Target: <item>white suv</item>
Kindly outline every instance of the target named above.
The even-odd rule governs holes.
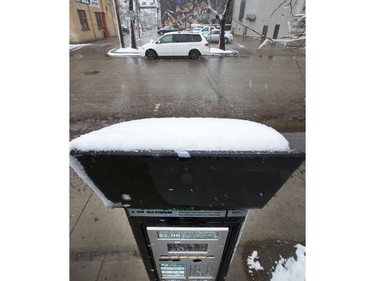
[[[177,32],[172,32],[164,35],[155,41],[151,40],[151,42],[144,45],[140,48],[141,55],[150,59],[155,59],[162,56],[177,56],[184,57],[188,56],[192,59],[198,59],[202,55],[208,55],[209,51],[209,45],[205,37],[199,33]]]

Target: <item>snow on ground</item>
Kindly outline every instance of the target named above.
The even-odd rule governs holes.
[[[245,120],[217,118],[151,118],[129,121],[117,124],[83,135],[71,141],[70,146],[71,150],[75,149],[83,151],[113,151],[164,150],[175,151],[179,153],[186,151],[290,151],[289,142],[282,135],[275,130],[263,124]]]
[[[239,53],[237,51],[228,49],[226,50],[225,51],[218,48],[210,48],[209,52],[211,52],[209,53],[214,55],[227,54],[235,54]]]
[[[293,257],[286,259],[280,256],[280,260],[278,261],[275,269],[272,273],[272,277],[271,281],[305,281],[305,267],[306,265],[305,246],[301,245],[302,244],[298,244],[294,246],[296,248],[296,252],[297,260]],[[247,261],[249,272],[253,272],[253,270],[264,270],[264,268],[260,265],[259,261],[254,260],[259,258],[257,251],[253,251],[253,253],[248,257]]]
[[[250,274],[253,270],[264,270],[264,268],[260,265],[259,261],[255,261],[255,259],[259,259],[257,251],[253,251],[253,253],[248,257],[247,262],[247,263],[249,270]]]
[[[69,47],[70,50],[77,50],[83,47],[88,46],[93,44],[70,44]]]
[[[108,55],[113,56],[140,56],[140,51],[137,49],[129,47],[125,48],[117,48],[111,49],[108,53]]]
[[[306,260],[305,251],[305,247],[299,244],[295,245],[297,259],[294,259],[294,257],[290,257],[289,259],[285,259],[281,257],[274,272],[272,273],[272,277],[271,281],[305,281],[305,266]]]

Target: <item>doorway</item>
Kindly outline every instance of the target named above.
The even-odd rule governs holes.
[[[109,38],[110,36],[110,35],[107,24],[105,14],[104,12],[101,12],[101,17],[103,28],[103,34],[104,38]]]

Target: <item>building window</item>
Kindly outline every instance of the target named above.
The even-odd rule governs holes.
[[[241,21],[243,20],[244,16],[245,8],[246,4],[246,0],[241,0],[240,8],[239,19]]]
[[[97,20],[97,25],[99,30],[104,29],[103,22],[101,15],[101,13],[97,12],[95,12],[96,22]]]
[[[87,31],[90,30],[87,19],[86,14],[84,10],[77,10],[81,26],[81,30],[83,31]]]
[[[273,35],[273,39],[277,39],[280,27],[280,26],[281,25],[277,24],[276,23]]]
[[[264,25],[263,27],[262,34],[261,43],[263,43],[266,38],[268,30],[268,25]]]

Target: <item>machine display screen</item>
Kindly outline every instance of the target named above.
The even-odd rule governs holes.
[[[183,225],[179,226],[146,226],[148,241],[148,246],[152,252],[152,262],[156,268],[156,273],[158,278],[152,278],[153,280],[178,281],[188,280],[191,281],[208,281],[219,280],[219,275],[224,258],[228,260],[229,267],[229,255],[224,256],[226,246],[228,251],[232,251],[235,241],[229,239],[229,235],[231,230],[229,225],[225,227],[215,227],[219,222],[208,223],[207,227],[199,226],[187,226]],[[225,222],[220,219],[220,223],[230,224],[229,221]],[[149,222],[153,224],[157,223],[153,220]],[[234,243],[231,247],[229,243]],[[162,222],[163,225],[167,222]]]
[[[197,231],[193,232],[183,231],[158,231],[157,236],[158,234],[158,238],[163,239],[196,239],[194,240],[201,239],[205,240],[210,239],[218,239],[218,232],[212,231]]]
[[[167,244],[168,250],[168,252],[207,252],[208,246],[208,244],[200,244],[182,243],[169,243]]]

